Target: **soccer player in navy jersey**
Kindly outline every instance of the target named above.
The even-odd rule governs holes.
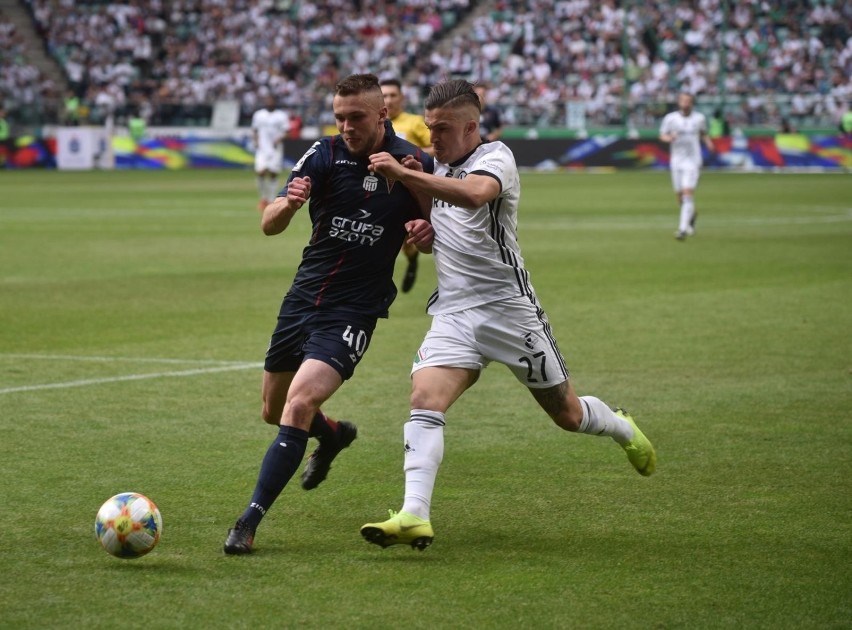
[[[333,108],[339,135],[318,140],[295,165],[284,190],[263,212],[262,231],[269,236],[285,231],[296,212],[308,201],[313,231],[293,282],[282,303],[266,357],[262,391],[264,421],[281,426],[263,460],[254,492],[246,510],[229,531],[224,547],[225,554],[250,554],[257,526],[301,464],[309,437],[317,437],[319,445],[310,458],[302,477],[302,487],[310,490],[324,480],[335,456],[355,439],[357,430],[352,423],[331,421],[319,408],[349,378],[367,350],[378,318],[386,317],[397,292],[392,279],[395,260],[403,242],[413,243],[422,251],[429,253],[434,232],[426,219],[431,199],[415,195],[402,185],[369,170],[369,156],[380,151],[402,159],[416,159],[427,173],[433,171],[433,159],[414,145],[396,136],[387,116],[378,79],[369,73],[349,76],[336,85]]]

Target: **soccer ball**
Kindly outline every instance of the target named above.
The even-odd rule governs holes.
[[[95,524],[95,532],[100,543],[107,552],[117,557],[127,559],[140,557],[151,551],[158,542],[163,528],[162,517],[156,505],[147,497],[139,493],[125,492],[116,495],[107,500],[98,511]]]

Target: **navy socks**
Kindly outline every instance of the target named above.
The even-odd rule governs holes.
[[[309,437],[313,437],[322,441],[326,439],[336,440],[338,423],[330,418],[320,411],[318,411],[313,418],[308,434]]]
[[[308,437],[308,432],[294,427],[286,426],[280,426],[279,432],[269,448],[263,460],[255,489],[250,504],[240,519],[243,523],[253,530],[257,528],[262,519],[297,470],[305,454]]]

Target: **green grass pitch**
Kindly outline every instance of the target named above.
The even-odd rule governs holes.
[[[493,365],[448,415],[445,456],[433,505],[434,545],[425,552],[367,545],[357,529],[399,507],[402,495],[402,424],[406,420],[410,362],[429,323],[423,309],[436,277],[427,258],[413,293],[399,296],[356,375],[326,406],[327,413],[359,423],[359,439],[336,462],[328,481],[311,493],[289,485],[258,532],[254,556],[226,557],[221,550],[226,531],[245,507],[273,430],[259,419],[260,365],[278,308],[310,230],[299,214],[289,232],[271,239],[260,234],[253,174],[245,171],[71,173],[0,172],[0,626],[7,628],[147,627],[162,628],[849,628],[852,617],[852,178],[848,175],[704,174],[697,193],[698,235],[682,243],[672,238],[678,215],[667,172],[523,175],[520,239],[528,268],[579,390],[628,408],[658,448],[658,474],[640,478],[612,441],[558,431],[506,369]],[[104,499],[123,490],[142,491],[158,503],[165,523],[160,546],[144,558],[126,562],[107,555],[94,540],[94,516]]]

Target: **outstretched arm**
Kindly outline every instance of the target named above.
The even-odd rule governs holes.
[[[463,180],[447,177],[441,177],[408,168],[387,153],[380,153],[370,156],[370,169],[388,178],[398,180],[416,194],[425,194],[457,206],[469,209],[477,209],[500,195],[500,184],[495,178],[482,175],[469,175]]]
[[[311,182],[309,177],[296,177],[288,183],[286,196],[279,197],[264,209],[261,221],[262,232],[267,235],[275,235],[284,231],[288,226],[294,214],[309,199],[311,190]]]

